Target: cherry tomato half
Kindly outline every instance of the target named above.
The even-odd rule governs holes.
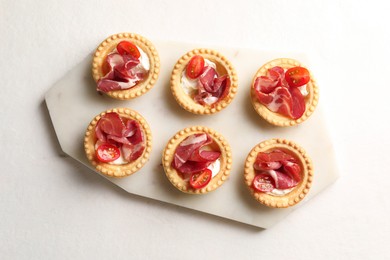
[[[120,157],[120,150],[116,146],[106,143],[99,146],[98,147],[96,151],[96,155],[98,160],[105,163],[114,161]]]
[[[288,69],[285,74],[285,78],[290,87],[297,87],[302,86],[306,84],[310,81],[310,74],[308,70],[306,68],[302,67],[294,67],[289,69]]]
[[[138,59],[140,57],[140,53],[137,47],[137,46],[130,42],[126,41],[122,41],[117,45],[116,49],[117,48],[118,53],[122,55],[127,54],[133,56],[133,57]]]
[[[252,183],[253,188],[257,191],[262,192],[268,192],[273,190],[275,185],[273,178],[270,175],[266,174],[257,174],[254,179]]]
[[[205,62],[203,57],[199,55],[195,55],[197,56],[192,57],[188,64],[187,65],[186,70],[186,74],[188,78],[194,79],[200,76],[203,71]]]
[[[195,189],[199,189],[205,187],[210,181],[212,177],[212,173],[211,170],[207,169],[203,170],[205,171],[194,173],[190,178],[190,186]]]

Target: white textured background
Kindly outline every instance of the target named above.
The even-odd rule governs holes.
[[[390,239],[390,173],[388,165],[390,139],[389,135],[390,53],[389,13],[390,7],[385,1],[218,1],[91,1],[24,1],[0,0],[0,119],[0,259],[279,259],[382,259],[390,257],[390,249],[387,244]],[[321,102],[335,146],[341,177],[335,184],[270,229],[262,231],[256,228],[127,194],[69,158],[60,156],[60,151],[44,101],[44,93],[68,71],[81,61],[108,35],[124,31],[140,33],[150,39],[172,40],[268,50],[303,52],[308,54],[321,89]]]

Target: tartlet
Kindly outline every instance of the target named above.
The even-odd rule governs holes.
[[[113,98],[123,100],[133,99],[144,94],[154,86],[158,78],[160,70],[160,59],[157,51],[152,42],[140,35],[132,33],[119,33],[110,36],[103,41],[97,48],[95,53],[94,53],[92,65],[92,75],[97,84],[107,73],[105,67],[109,65],[106,64],[106,59],[109,54],[116,50],[118,44],[123,41],[127,41],[133,44],[147,56],[149,63],[149,69],[146,76],[132,87],[127,89],[112,90],[104,93]]]
[[[146,164],[149,158],[152,148],[152,136],[150,128],[147,122],[140,114],[133,110],[126,108],[117,108],[105,111],[96,116],[90,123],[87,128],[84,139],[84,147],[87,158],[93,167],[99,172],[110,177],[126,177],[136,172]],[[111,114],[115,113],[119,115],[122,120],[130,121],[135,120],[142,134],[142,143],[144,146],[142,153],[138,155],[138,157],[132,161],[127,161],[121,164],[113,164],[99,160],[96,147],[98,140],[96,132],[96,127],[100,119],[111,113]]]
[[[171,76],[171,90],[174,97],[180,106],[191,113],[198,114],[212,114],[220,111],[228,106],[232,101],[237,91],[238,83],[236,71],[230,61],[224,56],[215,50],[207,49],[195,49],[185,54],[178,60],[173,69]],[[214,103],[210,104],[201,104],[194,100],[194,94],[190,93],[186,93],[182,86],[182,78],[185,73],[187,66],[194,56],[199,56],[210,62],[205,65],[215,63],[215,70],[221,77],[226,75],[229,82],[229,86],[225,93]]]
[[[313,179],[313,165],[311,160],[305,151],[294,142],[284,139],[270,139],[260,143],[253,148],[248,155],[245,162],[244,177],[245,184],[248,187],[251,194],[258,202],[272,208],[286,208],[294,205],[298,203],[304,198],[311,188]],[[286,194],[276,194],[268,192],[263,192],[259,191],[254,188],[254,179],[259,173],[254,168],[254,164],[259,153],[268,153],[276,150],[282,151],[285,153],[295,158],[300,168],[300,180],[295,187],[289,189]]]
[[[192,126],[179,131],[169,140],[163,152],[162,159],[162,163],[168,180],[179,190],[185,193],[194,194],[204,194],[213,191],[219,187],[228,179],[232,164],[232,155],[230,146],[223,136],[214,130],[203,126]],[[198,189],[191,187],[188,180],[183,179],[182,175],[173,165],[173,161],[175,157],[176,150],[183,141],[193,135],[198,135],[200,134],[207,134],[213,141],[212,145],[214,150],[220,152],[219,162],[220,166],[218,173],[213,177],[211,179],[206,186]]]
[[[306,86],[307,94],[304,98],[304,102],[305,108],[302,112],[302,115],[298,118],[295,119],[276,112],[271,111],[269,108],[260,102],[256,94],[255,87],[255,83],[257,78],[263,76],[267,76],[269,69],[276,67],[282,67],[285,71],[291,68],[296,67],[305,67],[298,61],[293,59],[285,58],[279,58],[266,63],[257,71],[253,79],[251,86],[251,98],[252,104],[256,112],[267,121],[272,124],[278,126],[293,126],[301,123],[309,118],[313,113],[318,103],[319,96],[319,92],[316,80],[313,77],[312,73],[309,70],[310,76],[310,80],[305,84]]]

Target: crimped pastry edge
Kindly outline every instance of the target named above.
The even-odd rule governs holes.
[[[85,133],[84,140],[84,148],[86,156],[93,167],[100,173],[110,177],[125,177],[133,174],[142,168],[147,162],[150,156],[152,149],[152,136],[150,128],[148,124],[144,118],[137,112],[128,108],[113,108],[105,111],[96,116],[89,124]],[[109,112],[114,112],[118,113],[122,117],[124,117],[138,121],[143,131],[145,139],[145,148],[143,154],[139,158],[132,162],[122,165],[115,165],[101,162],[96,158],[95,149],[95,144],[96,140],[95,129],[97,123],[102,116]]]
[[[256,96],[255,91],[253,87],[257,77],[266,75],[267,71],[271,68],[277,66],[287,69],[297,66],[301,66],[306,67],[298,61],[294,59],[286,58],[280,58],[272,60],[266,63],[261,67],[258,70],[254,76],[251,85],[251,100],[254,110],[264,119],[271,124],[284,127],[297,125],[307,120],[313,113],[318,103],[319,97],[319,92],[317,83],[315,79],[309,69],[310,75],[310,80],[307,86],[309,94],[305,99],[306,107],[305,111],[301,118],[297,119],[292,119],[271,111],[264,105],[259,102]]]
[[[191,113],[203,115],[212,114],[216,113],[224,109],[231,103],[235,96],[237,92],[238,84],[238,80],[236,71],[231,62],[223,55],[215,50],[202,48],[198,48],[190,51],[183,55],[177,62],[172,70],[170,82],[171,86],[171,91],[175,99],[180,106]],[[181,76],[191,58],[196,55],[200,55],[216,63],[218,72],[218,68],[223,71],[226,71],[226,73],[229,77],[231,82],[229,93],[224,99],[210,106],[206,105],[205,106],[197,103],[190,97],[185,93],[181,86]]]
[[[104,76],[102,70],[102,66],[104,61],[106,57],[117,45],[120,41],[127,40],[131,41],[144,51],[149,57],[150,67],[148,77],[144,80],[140,82],[132,88],[121,90],[117,90],[106,92],[105,94],[113,98],[121,100],[127,100],[135,98],[140,96],[144,94],[150,90],[155,85],[159,75],[160,71],[160,59],[157,50],[151,41],[140,35],[133,33],[124,32],[112,35],[106,38],[97,48],[94,54],[92,64],[92,76],[96,82]]]
[[[310,158],[304,149],[294,142],[286,139],[277,138],[271,139],[262,142],[253,147],[246,158],[244,170],[244,181],[254,199],[266,206],[274,208],[285,208],[293,206],[303,200],[311,188],[314,174],[313,164]],[[270,194],[260,192],[256,192],[252,186],[252,182],[255,176],[253,165],[259,152],[264,152],[273,150],[275,149],[281,149],[293,155],[297,158],[300,163],[302,174],[302,180],[291,192],[282,196],[274,196]]]
[[[210,128],[202,126],[191,126],[183,129],[179,131],[170,139],[166,145],[162,155],[162,162],[166,176],[173,186],[184,193],[195,194],[205,194],[215,190],[223,184],[228,179],[232,165],[232,155],[230,146],[225,138],[221,134]],[[198,133],[208,133],[210,136],[218,146],[221,152],[221,168],[217,175],[212,178],[208,185],[200,189],[194,189],[189,186],[187,181],[183,180],[178,174],[176,170],[171,165],[177,147],[186,137]]]

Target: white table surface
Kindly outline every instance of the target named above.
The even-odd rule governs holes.
[[[383,259],[390,256],[390,212],[389,129],[390,59],[389,5],[384,1],[191,1],[53,1],[20,1],[0,0],[0,67],[1,71],[0,178],[0,259],[9,259],[265,259]],[[78,64],[108,35],[123,31],[136,32],[150,38],[213,45],[293,52],[305,52],[309,57],[321,90],[320,100],[334,144],[341,177],[337,182],[273,227],[265,230],[128,194],[70,158],[62,156],[44,101],[44,93],[68,71]]]

